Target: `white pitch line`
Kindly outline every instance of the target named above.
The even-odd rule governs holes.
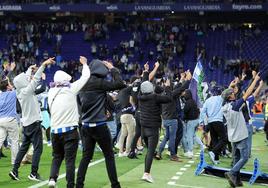
[[[188,185],[176,184],[177,183],[173,184],[174,183],[170,184],[168,185],[170,185],[178,187],[191,188],[203,188],[205,187],[192,186]]]
[[[195,162],[193,161],[188,161],[189,164],[193,164]]]
[[[180,168],[181,171],[186,171],[188,169],[184,168]]]
[[[177,180],[181,177],[177,176],[174,176],[170,179],[175,180]]]
[[[175,185],[177,183],[173,181],[171,181],[166,184],[171,185]]]
[[[188,168],[192,166],[189,164],[184,165],[185,168]]]
[[[48,184],[49,180],[44,180],[46,181],[43,181],[37,184],[33,185],[27,188],[38,188],[43,186],[47,184]],[[89,164],[88,167],[88,168],[93,166],[104,161],[105,159],[103,158],[101,159],[100,159]],[[66,177],[66,173],[62,174],[58,177],[57,181],[58,180]],[[75,169],[75,172],[79,171],[78,170],[78,169],[79,168]]]
[[[183,175],[183,172],[177,172],[176,175]]]

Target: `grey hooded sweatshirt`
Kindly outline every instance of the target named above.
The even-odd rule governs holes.
[[[32,79],[30,79],[30,74],[29,68],[27,72],[28,73],[22,73],[20,74],[15,77],[13,82],[16,89],[16,94],[22,110],[22,116],[21,120],[22,124],[24,127],[28,126],[37,121],[41,121],[40,110],[40,108],[37,97],[35,93],[35,90],[38,84],[38,82],[41,78],[41,76],[45,68],[42,64],[39,68]]]

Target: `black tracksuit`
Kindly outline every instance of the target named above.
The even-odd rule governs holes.
[[[159,131],[161,127],[161,106],[163,103],[167,103],[171,101],[171,97],[155,94],[146,94],[142,95],[139,95],[138,100],[139,98],[140,112],[141,134],[148,149],[147,148],[147,153],[145,159],[145,168],[144,172],[149,173],[150,173],[152,163],[154,154],[158,143],[159,137]]]
[[[81,130],[81,134],[83,145],[83,155],[79,167],[77,177],[77,187],[84,187],[84,181],[89,162],[91,161],[93,156],[96,143],[98,143],[104,154],[106,165],[106,167],[111,184],[111,188],[120,188],[120,185],[118,181],[115,163],[114,156],[113,148],[111,140],[111,135],[106,123],[107,118],[106,113],[106,92],[124,88],[125,86],[118,70],[114,68],[111,71],[113,82],[106,81],[103,77],[99,77],[94,74],[94,72],[91,72],[91,76],[87,83],[82,89],[79,94],[79,103],[81,106],[82,126]],[[93,123],[96,126],[92,127]]]

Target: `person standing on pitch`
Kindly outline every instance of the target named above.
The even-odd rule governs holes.
[[[79,91],[86,83],[90,77],[90,71],[85,57],[80,56],[80,62],[83,66],[82,75],[79,80],[72,83],[70,83],[72,77],[68,74],[60,70],[55,73],[54,78],[54,87],[51,88],[48,93],[48,101],[51,117],[51,125],[52,141],[53,157],[50,174],[49,187],[55,187],[59,172],[60,167],[63,160],[65,157],[66,165],[66,172],[67,188],[73,188],[75,185],[75,163],[78,146],[79,138],[78,132],[77,130],[79,118],[78,108],[76,99]]]
[[[16,157],[14,166],[11,172],[10,170],[9,176],[14,180],[19,180],[18,171],[21,162],[24,156],[27,152],[31,143],[33,144],[34,150],[32,162],[31,174],[27,177],[31,180],[36,181],[41,181],[41,177],[38,173],[38,169],[41,155],[43,150],[42,135],[40,108],[37,97],[35,91],[44,70],[46,66],[55,63],[54,58],[50,58],[45,61],[42,64],[34,75],[32,80],[29,73],[33,70],[27,70],[28,75],[24,73],[22,73],[15,77],[13,82],[16,89],[16,94],[22,110],[22,116],[21,120],[23,128],[23,137],[22,144]],[[31,65],[30,69],[33,67]]]
[[[81,121],[82,119],[81,135],[83,146],[83,154],[80,163],[77,175],[77,182],[76,187],[79,188],[84,187],[84,183],[85,177],[88,167],[88,165],[92,159],[94,152],[95,145],[98,143],[104,155],[105,159],[107,172],[111,183],[111,188],[121,188],[120,184],[118,180],[114,156],[112,141],[110,131],[106,123],[107,119],[106,112],[106,105],[107,91],[112,91],[124,88],[125,84],[121,78],[119,72],[110,62],[97,60],[93,60],[89,65],[91,72],[91,76],[87,83],[82,89],[79,94],[78,98],[78,102],[81,107]],[[112,81],[108,81],[105,79],[110,70],[113,79]]]

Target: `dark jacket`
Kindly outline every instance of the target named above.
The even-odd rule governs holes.
[[[154,128],[160,128],[161,126],[161,104],[170,102],[171,101],[171,97],[157,94],[146,94],[144,95],[139,95],[138,97],[140,108],[140,118],[141,126],[145,127]]]
[[[190,81],[187,81],[182,84],[181,84],[173,90],[172,91],[171,87],[166,87],[165,90],[166,95],[170,96],[172,99],[172,101],[168,103],[162,104],[162,117],[164,120],[177,119],[178,115],[177,106],[177,101],[184,90],[188,88],[189,86]]]
[[[184,116],[183,116],[185,121],[198,119],[199,118],[199,114],[200,112],[198,107],[196,103],[192,97],[192,95],[191,91],[187,89],[188,90],[185,90],[184,98],[185,100],[185,105],[183,110],[184,114]]]
[[[114,117],[113,115],[115,111],[115,104],[112,97],[108,94],[105,96],[107,96],[106,101],[106,113],[107,121],[114,121]]]
[[[135,104],[136,110],[139,111],[139,106],[138,95],[140,91],[140,86],[143,81],[145,81],[149,80],[149,72],[145,71],[143,74],[143,76],[140,82],[138,82],[134,83],[132,88],[131,95]]]
[[[106,97],[107,99],[106,93],[107,91],[111,91],[121,89],[125,87],[125,85],[122,79],[121,79],[119,71],[114,68],[110,70],[113,78],[113,82],[106,81],[104,78],[96,76],[93,74],[90,78],[86,84],[81,90],[78,96],[79,98],[79,105],[81,105],[81,112],[82,122],[89,123],[94,123],[103,122],[107,120],[106,111]]]
[[[130,99],[132,88],[132,86],[128,86],[128,87],[123,89],[118,93],[117,98],[120,104],[121,108],[122,115],[123,114],[133,114],[134,112],[132,105],[130,103]]]

